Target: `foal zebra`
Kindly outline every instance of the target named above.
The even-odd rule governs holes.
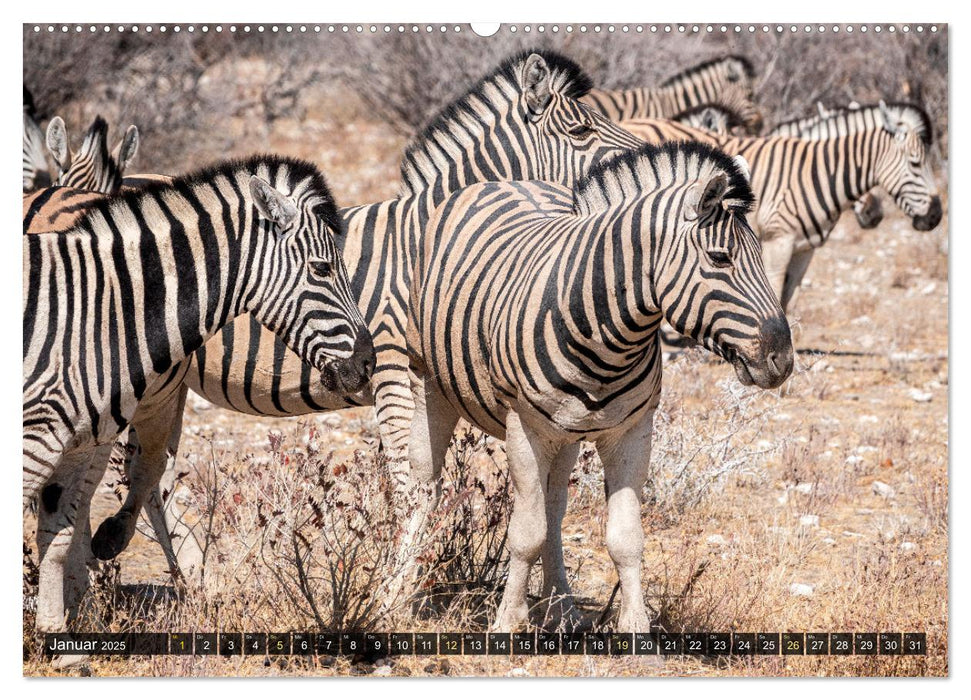
[[[704,145],[687,143],[645,147],[602,163],[572,189],[539,182],[485,183],[457,191],[442,204],[429,224],[422,258],[415,272],[407,334],[415,408],[410,449],[412,468],[430,484],[439,478],[451,432],[460,417],[505,442],[516,499],[508,528],[510,567],[505,591],[493,629],[511,632],[527,621],[527,577],[543,546],[560,549],[559,530],[563,512],[549,503],[567,485],[581,439],[595,442],[604,465],[608,512],[606,541],[620,579],[622,597],[618,631],[643,632],[650,628],[640,585],[643,539],[639,496],[647,478],[653,414],[660,398],[661,356],[658,331],[662,318],[733,364],[742,383],[775,388],[789,376],[794,362],[789,327],[762,267],[759,242],[745,220],[754,199],[744,169],[720,151]]]
[[[37,534],[40,576],[36,627],[43,632],[63,630],[68,604],[88,582],[78,561],[85,549],[72,542],[75,523],[85,521],[91,494],[105,468],[106,450],[132,419],[140,400],[170,380],[174,368],[235,316],[249,311],[315,369],[331,391],[355,391],[367,382],[375,360],[370,337],[351,292],[333,232],[341,230],[341,219],[322,175],[310,164],[291,159],[261,156],[217,166],[136,192],[119,195],[99,202],[68,232],[24,236],[23,383],[23,499],[25,507],[40,495]],[[64,563],[79,580],[64,580]]]
[[[837,116],[841,111],[840,109],[827,109],[821,103],[817,103],[817,115],[811,117],[795,119],[779,124],[769,132],[768,136],[785,136],[803,138],[817,138],[830,135],[830,130],[820,123]],[[859,226],[863,229],[872,229],[878,226],[883,218],[883,211],[880,199],[874,192],[870,191],[865,193],[853,203],[853,210]],[[831,125],[838,127],[839,120],[835,120]],[[839,135],[837,131],[833,130],[831,135]],[[847,109],[860,109],[858,105]]]
[[[520,53],[508,59],[440,113],[408,147],[401,164],[403,191],[397,199],[341,210],[348,234],[338,239],[350,274],[351,286],[374,337],[378,361],[369,390],[353,397],[323,390],[313,371],[252,319],[230,324],[193,356],[184,381],[193,391],[219,406],[257,415],[291,416],[357,405],[375,405],[382,448],[390,462],[399,495],[407,486],[407,444],[412,408],[405,349],[405,330],[413,259],[429,216],[450,192],[478,181],[536,179],[569,185],[602,157],[640,145],[640,141],[577,100],[590,88],[590,81],[575,63],[555,52],[541,51]],[[181,404],[177,410],[160,410],[161,419],[135,420],[138,439],[151,432],[157,450],[137,453],[130,473],[153,472],[155,484],[177,447]],[[123,550],[132,535],[138,510],[128,510],[124,528],[111,518],[100,527],[93,544],[99,557],[110,558]],[[180,559],[188,572],[201,553],[184,527],[171,523],[183,542]],[[154,522],[163,522],[157,490],[147,503]]]
[[[748,133],[756,134],[761,131],[763,119],[759,109],[752,101],[754,71],[750,62],[742,56],[726,56],[699,64],[668,79],[656,88],[638,88],[623,90],[591,90],[583,101],[599,110],[615,122],[633,119],[656,118],[673,118],[678,114],[706,104],[720,104],[739,115]]]
[[[50,186],[51,182],[51,177],[45,153],[44,135],[39,125],[31,93],[24,86],[23,91],[23,192],[27,193],[33,190]]]
[[[690,138],[717,145],[725,152],[742,155],[750,165],[757,204],[750,221],[761,237],[766,273],[787,309],[817,248],[824,244],[842,211],[866,192],[879,185],[887,191],[917,230],[932,230],[942,219],[941,203],[928,165],[926,149],[931,142],[931,127],[927,115],[917,106],[902,104],[881,105],[850,110],[840,117],[843,133],[830,132],[827,138],[742,137],[722,138],[668,122],[653,120],[628,121],[621,124],[649,143]]]
[[[108,124],[99,114],[84,135],[80,149],[75,152],[71,152],[64,120],[55,115],[48,126],[46,141],[49,150],[60,171],[54,185],[64,186],[107,194],[115,193],[121,188],[124,170],[129,166],[137,151],[139,140],[137,127],[130,124],[121,142],[109,153],[107,140]]]

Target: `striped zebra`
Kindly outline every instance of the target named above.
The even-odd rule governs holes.
[[[45,144],[44,135],[37,120],[37,115],[32,96],[28,89],[23,87],[23,189],[25,193],[51,185],[51,176],[45,153]]]
[[[124,171],[135,157],[139,142],[137,126],[130,125],[118,145],[110,153],[108,149],[108,124],[99,114],[83,137],[81,146],[77,152],[71,152],[65,124],[61,117],[55,116],[48,125],[46,141],[49,150],[59,170],[55,185],[64,186],[112,195],[121,188]]]
[[[737,113],[723,105],[717,104],[705,104],[685,111],[670,117],[672,121],[697,129],[709,132],[718,136],[729,136],[735,133],[735,129],[743,126],[743,121]]]
[[[185,375],[186,386],[218,406],[255,415],[293,416],[360,405],[375,405],[381,443],[403,504],[408,472],[407,444],[412,408],[405,349],[405,330],[413,259],[429,216],[450,192],[478,181],[539,179],[569,186],[601,158],[640,145],[640,141],[577,100],[591,87],[589,79],[572,60],[550,51],[541,50],[513,55],[447,107],[410,144],[401,160],[402,194],[393,200],[345,209],[341,213],[348,233],[338,241],[349,271],[351,286],[375,340],[378,361],[369,390],[352,397],[330,392],[317,381],[315,372],[251,318],[231,323],[192,357]],[[144,449],[133,458],[131,473],[150,472],[156,483],[168,465],[171,476],[180,425],[171,416],[181,416],[182,406],[176,410],[158,409],[162,419],[133,424],[139,441],[150,432],[157,450]],[[134,531],[138,509],[129,508],[102,523],[91,545],[100,558],[111,558],[124,549]],[[176,513],[168,531],[178,533],[180,568],[190,574],[202,553]],[[133,495],[134,489],[128,494],[133,503],[147,501],[152,523],[164,522],[159,493]],[[166,551],[170,563],[176,554]]]
[[[817,138],[821,136],[838,135],[835,131],[831,132],[823,122],[839,115],[844,110],[827,108],[821,103],[817,102],[817,115],[812,117],[795,119],[780,123],[769,132],[768,136],[783,136],[805,138]],[[865,193],[853,203],[853,211],[859,226],[865,230],[876,228],[881,222],[883,218],[883,210],[881,200],[872,190]],[[860,105],[856,104],[846,109],[859,109]],[[830,122],[837,127],[840,120]]]
[[[621,601],[617,631],[644,632],[650,628],[640,583],[643,542],[640,495],[647,478],[653,417],[660,395],[662,357],[657,332],[662,318],[732,364],[741,382],[767,388],[779,386],[793,370],[793,354],[789,326],[762,268],[759,241],[745,220],[754,199],[743,168],[720,151],[699,143],[646,146],[602,163],[571,189],[539,182],[485,183],[460,190],[446,200],[429,223],[423,255],[415,271],[407,336],[415,406],[409,457],[416,474],[430,484],[439,478],[451,432],[460,417],[505,442],[515,500],[508,527],[509,575],[493,630],[512,631],[527,622],[527,576],[544,546],[561,551],[559,531],[566,500],[551,505],[566,487],[581,439],[595,443],[603,463],[607,496],[606,542],[620,579]]]
[[[615,122],[633,119],[658,118],[670,119],[681,113],[706,104],[720,104],[739,115],[748,133],[757,134],[761,131],[763,118],[759,109],[752,101],[754,71],[751,63],[744,57],[731,55],[701,63],[668,79],[656,88],[638,88],[623,90],[591,90],[583,101],[599,110]]]
[[[141,398],[165,391],[180,363],[237,315],[248,312],[279,335],[292,350],[318,370],[318,378],[333,392],[355,392],[367,383],[375,361],[371,339],[351,291],[334,235],[343,225],[323,176],[309,163],[275,156],[261,156],[229,162],[138,191],[110,197],[93,206],[70,231],[23,237],[23,499],[25,508],[39,496],[37,536],[40,573],[36,627],[43,632],[64,630],[66,613],[88,581],[82,574],[84,549],[74,537],[75,522],[86,522],[89,499],[102,474],[111,445],[132,420]],[[80,578],[66,581],[65,572]]]
[[[23,196],[23,233],[42,233],[63,231],[74,225],[92,205],[104,199],[105,195],[94,191],[54,185]],[[172,182],[169,176],[138,174],[122,178],[121,191],[129,191],[143,188],[152,183]]]
[[[931,230],[941,222],[942,206],[928,163],[926,150],[932,139],[931,123],[923,110],[910,104],[882,104],[849,111],[839,118],[845,130],[841,135],[832,131],[827,138],[745,137],[721,138],[687,127],[659,120],[638,120],[621,122],[625,128],[649,142],[696,139],[719,146],[725,152],[742,155],[750,165],[757,204],[750,221],[761,238],[766,272],[787,310],[816,249],[825,243],[840,214],[864,194],[878,185],[888,192],[900,209],[911,218],[915,230]]]

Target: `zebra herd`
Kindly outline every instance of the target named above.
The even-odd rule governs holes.
[[[384,202],[338,209],[320,172],[309,163],[278,156],[255,156],[175,177],[123,177],[139,145],[134,125],[110,153],[104,120],[96,119],[77,153],[70,150],[63,120],[52,119],[45,141],[58,169],[54,177],[37,156],[38,127],[25,89],[24,190],[24,249],[24,505],[38,501],[38,631],[64,630],[87,587],[89,560],[117,557],[133,536],[139,511],[146,509],[173,571],[192,576],[200,548],[158,488],[174,471],[186,394],[190,389],[218,406],[253,415],[292,416],[373,404],[383,452],[394,480],[402,560],[410,560],[435,509],[444,455],[459,417],[505,442],[515,496],[508,534],[510,570],[494,629],[510,631],[527,623],[526,586],[529,570],[542,558],[544,595],[555,598],[564,623],[575,616],[563,564],[560,529],[571,470],[583,440],[594,443],[605,467],[608,547],[622,586],[617,630],[642,632],[650,627],[640,583],[643,534],[639,509],[661,383],[660,325],[663,321],[733,365],[740,381],[768,389],[782,384],[792,371],[794,354],[785,313],[817,247],[824,244],[842,210],[865,203],[856,213],[874,222],[871,189],[882,186],[920,231],[937,227],[943,212],[927,163],[931,124],[919,107],[897,103],[842,109],[784,125],[760,138],[762,115],[752,100],[753,66],[736,55],[706,62],[652,89],[598,91],[576,63],[552,51],[538,50],[509,57],[438,114],[408,145],[401,162],[402,193]],[[89,502],[125,432],[134,450],[128,465],[130,490],[120,510],[90,534]]]

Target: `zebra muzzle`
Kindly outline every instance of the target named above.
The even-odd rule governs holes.
[[[370,334],[365,330],[358,333],[352,354],[349,358],[335,360],[325,363],[321,370],[321,381],[328,390],[345,396],[353,394],[364,388],[368,383],[375,368],[376,358]]]
[[[940,197],[934,196],[932,198],[926,214],[914,216],[912,220],[913,229],[920,231],[930,231],[937,227],[942,218],[943,212]]]

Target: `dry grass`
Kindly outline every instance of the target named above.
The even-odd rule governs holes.
[[[813,262],[793,313],[799,357],[797,374],[778,392],[753,392],[739,387],[729,367],[696,350],[668,358],[643,524],[649,534],[644,562],[647,601],[668,631],[927,631],[930,653],[925,657],[790,657],[720,660],[569,657],[396,659],[389,668],[392,675],[746,675],[947,675],[948,489],[947,217],[937,232],[919,233],[887,202],[887,220],[875,231],[860,231],[848,215]],[[383,630],[485,630],[497,604],[505,573],[504,541],[508,498],[502,445],[471,432],[461,433],[449,459],[440,521],[426,552],[426,602],[418,611],[398,600],[383,608],[374,593],[391,573],[395,524],[391,519],[383,464],[375,457],[376,429],[369,409],[290,420],[248,417],[226,412],[190,396],[180,457],[188,493],[208,545],[205,586],[174,595],[159,548],[139,534],[115,564],[102,567],[78,628],[116,631],[303,631],[325,627]],[[314,84],[299,114],[254,123],[245,116],[226,116],[227,153],[243,153],[255,144],[317,161],[344,203],[375,201],[395,193],[397,158],[406,139],[334,86]],[[567,570],[587,620],[611,626],[607,603],[617,578],[605,548],[602,478],[595,455],[586,452],[572,480],[564,536]],[[65,675],[341,675],[389,672],[347,659],[160,658],[124,660],[95,659]],[[24,611],[24,674],[54,674],[37,650],[31,610]],[[25,518],[24,591],[33,591],[33,520]],[[108,485],[95,498],[94,525],[118,506]],[[223,153],[203,140],[187,167]],[[793,595],[792,584],[811,586],[811,596]],[[875,493],[874,481],[892,487],[892,496]],[[531,581],[538,594],[539,569]]]

